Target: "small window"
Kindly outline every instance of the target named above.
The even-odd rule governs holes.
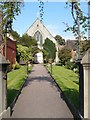
[[[38,27],[39,27],[38,23],[37,26]]]

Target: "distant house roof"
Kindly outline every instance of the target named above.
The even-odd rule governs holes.
[[[75,45],[77,41],[78,40],[67,40],[66,42],[66,46],[71,49],[76,50],[76,45]]]
[[[61,50],[66,46],[64,45],[58,45],[58,49]]]

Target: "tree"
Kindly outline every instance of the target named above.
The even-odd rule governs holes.
[[[25,60],[25,62],[27,58],[27,61],[31,59],[33,59],[33,57],[35,54],[36,53],[40,50],[37,48],[37,42],[33,37],[29,36],[26,34],[25,34],[21,37],[20,37],[19,41],[17,43],[17,57],[18,61],[21,60]],[[21,48],[20,49],[20,47],[21,47]],[[25,56],[25,54],[26,54],[26,55]]]
[[[0,2],[0,7],[2,11],[3,17],[2,23],[3,33],[5,36],[5,33],[10,32],[12,28],[13,19],[15,19],[15,17],[21,13],[21,7],[23,6],[23,2],[21,1],[22,2],[18,1],[20,2]]]
[[[29,36],[26,34],[24,34],[20,39],[18,43],[19,44],[29,47],[33,46],[37,46],[37,42],[33,37]]]
[[[73,0],[70,2],[66,2],[66,4],[70,7],[71,11],[71,13],[73,20],[74,23],[73,26],[70,26],[66,23],[67,30],[66,28],[65,32],[68,31],[72,31],[72,32],[78,40],[79,38],[79,37],[83,36],[83,38],[87,38],[84,36],[88,29],[88,23],[87,25],[88,21],[86,21],[90,18],[89,17],[85,15],[83,11],[81,10],[80,6],[80,2],[78,1],[74,1],[73,3]]]
[[[70,61],[71,57],[71,50],[69,48],[65,47],[63,49],[59,51],[59,56],[60,62],[62,65],[66,65],[67,62]]]
[[[20,36],[16,31],[12,30],[11,33],[11,34],[17,41],[17,43],[20,39]]]
[[[81,55],[81,36],[82,38],[87,40],[88,39],[85,35],[85,34],[87,31],[90,24],[90,21],[87,20],[90,20],[90,16],[85,15],[81,8],[80,7],[80,2],[78,1],[72,1],[74,0],[71,1],[66,3],[68,6],[69,4],[69,6],[71,9],[71,13],[73,20],[74,24],[73,22],[73,26],[68,26],[70,25],[66,24],[67,30],[66,28],[65,32],[68,31],[72,31],[72,32],[78,41],[77,42],[77,52],[76,50],[77,54],[77,59],[80,59]],[[90,5],[90,1],[89,0],[88,5]]]
[[[46,38],[45,41],[45,42],[43,46],[44,50],[46,50],[46,54],[49,55],[47,57],[49,60],[51,58],[54,62],[54,60],[56,56],[56,46],[55,45],[50,39]],[[48,51],[48,54],[47,53]]]
[[[44,49],[42,50],[43,54],[44,62],[47,63],[49,58],[49,53],[47,49],[47,51]]]
[[[86,41],[82,41],[81,44],[81,53],[84,54],[90,47],[90,40],[84,40]]]
[[[60,35],[56,35],[55,37],[55,41],[56,40],[58,44],[63,45],[65,45],[65,39],[63,39]]]
[[[19,63],[21,59],[22,60],[26,62],[32,58],[32,54],[30,52],[29,48],[25,46],[19,45],[17,45],[17,60]]]

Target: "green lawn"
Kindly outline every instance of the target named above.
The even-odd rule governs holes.
[[[71,70],[64,68],[66,67],[58,66],[53,66],[52,71],[52,75],[62,90],[74,105],[76,108],[79,108],[79,85],[78,84],[79,80],[78,75]],[[51,70],[49,66],[48,68],[49,72]]]
[[[7,76],[7,80],[8,94],[7,98],[8,100],[8,106],[12,103],[16,95],[25,81],[26,75],[26,66],[21,66],[20,69],[14,70],[8,73]]]

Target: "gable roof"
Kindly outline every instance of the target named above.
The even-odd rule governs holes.
[[[50,34],[53,38],[54,38],[52,34],[50,32],[40,20],[38,17],[34,22],[27,30],[25,33],[29,32],[28,31],[34,24],[39,22],[39,23],[43,25],[43,26]]]
[[[39,18],[37,18],[31,26],[27,29],[25,33],[27,33],[30,28],[38,21],[39,21]]]
[[[46,37],[50,39],[53,40],[54,43],[57,43],[57,41],[55,39],[52,34],[49,32],[49,30],[45,27],[38,17],[35,21],[27,30],[25,33],[29,34],[30,35],[33,36],[36,31],[38,30],[44,34],[44,39]],[[37,26],[36,25],[37,25]],[[38,26],[39,25],[39,26]],[[36,26],[36,27],[35,27]]]

